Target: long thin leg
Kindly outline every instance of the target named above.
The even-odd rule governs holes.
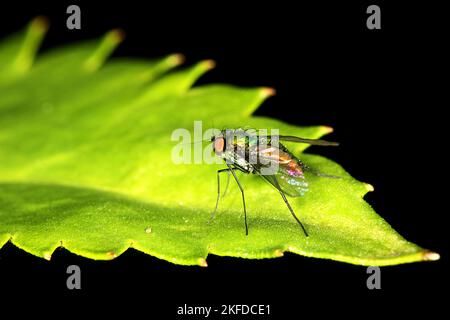
[[[298,219],[289,203],[285,195],[282,191],[279,190],[280,193],[283,199],[291,213],[297,222],[298,222],[302,229],[306,237],[307,236],[308,238],[308,234],[305,228],[299,219]]]
[[[231,169],[232,168],[227,168],[225,169],[221,169],[217,171],[218,192],[217,195],[216,203],[214,211],[211,216],[208,222],[209,223],[214,219],[216,212],[218,208],[218,206],[220,195],[220,173],[223,172],[228,172],[228,176]]]
[[[242,196],[244,212],[244,219],[245,223],[246,235],[248,235],[248,230],[247,217],[245,200],[244,191],[236,175],[236,174],[230,165],[227,164],[227,165],[231,172],[241,192]]]
[[[227,180],[225,190],[222,195],[222,198],[226,196],[225,195],[227,194],[227,191],[229,186],[230,176],[230,172],[231,171],[227,170]]]
[[[305,228],[299,219],[298,219],[289,203],[285,195],[280,186],[276,177],[274,177],[274,184],[280,193],[284,201],[291,213],[294,218],[298,223],[301,227],[306,237],[308,237],[308,234]]]

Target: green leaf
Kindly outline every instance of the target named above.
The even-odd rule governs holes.
[[[287,251],[307,256],[332,259],[362,265],[388,265],[425,260],[435,260],[440,256],[402,239],[362,198],[371,189],[370,185],[356,181],[337,164],[320,156],[301,154],[306,145],[290,145],[305,163],[321,172],[341,176],[343,179],[329,179],[308,175],[310,190],[303,198],[289,198],[294,209],[307,228],[310,236],[306,238],[276,191],[257,176],[240,174],[240,179],[245,188],[249,221],[249,235],[245,236],[240,194],[232,180],[227,196],[221,200],[217,216],[211,225],[207,222],[214,207],[217,189],[216,171],[224,166],[217,164],[175,164],[172,160],[173,141],[170,136],[175,129],[185,128],[193,132],[193,121],[203,121],[203,127],[233,127],[278,128],[281,133],[317,139],[332,130],[327,127],[295,127],[270,118],[252,116],[253,111],[273,92],[266,88],[242,88],[219,84],[191,87],[197,78],[213,66],[212,61],[205,61],[179,71],[171,70],[181,62],[181,55],[173,55],[154,61],[144,61],[136,59],[114,59],[104,63],[110,53],[121,40],[122,34],[117,30],[111,31],[101,41],[85,42],[53,50],[37,58],[33,66],[34,54],[47,28],[44,20],[36,19],[26,31],[13,36],[0,43],[0,86],[0,247],[9,241],[31,254],[49,259],[56,248],[62,246],[74,253],[93,259],[112,259],[131,247],[159,258],[180,264],[205,266],[207,254],[248,258],[277,258]]]

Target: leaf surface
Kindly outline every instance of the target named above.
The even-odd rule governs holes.
[[[192,87],[195,81],[214,64],[207,60],[181,70],[171,70],[182,62],[179,54],[153,61],[130,59],[113,59],[103,63],[121,39],[120,31],[111,31],[100,41],[86,42],[55,49],[39,56],[33,64],[34,54],[46,30],[45,21],[38,19],[31,23],[27,30],[0,42],[0,65],[4,71],[0,77],[0,247],[9,241],[31,254],[49,259],[56,248],[62,246],[74,253],[93,259],[112,259],[131,247],[154,256],[179,264],[205,266],[207,254],[248,258],[264,258],[277,257],[288,251],[307,256],[332,259],[362,265],[387,265],[437,259],[438,255],[407,241],[392,229],[362,198],[372,186],[355,180],[333,161],[315,155],[301,154],[307,145],[288,145],[306,164],[322,172],[343,177],[331,180],[307,174],[310,190],[304,197],[288,199],[311,235],[307,238],[293,219],[277,191],[257,176],[240,174],[240,179],[245,188],[249,222],[249,235],[245,237],[241,196],[234,182],[230,181],[229,193],[220,201],[218,215],[211,224],[207,223],[215,204],[217,188],[216,172],[224,164],[175,164],[172,160],[173,147],[172,132],[180,128],[187,128],[197,142],[205,137],[193,135],[193,121],[202,121],[203,127],[232,128],[248,126],[258,128],[277,128],[283,134],[316,139],[332,131],[327,126],[298,127],[268,118],[251,115],[272,92],[266,88],[242,88],[220,84]],[[192,153],[203,145],[194,143],[188,148]]]

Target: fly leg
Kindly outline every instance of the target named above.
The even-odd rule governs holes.
[[[226,193],[227,195],[228,186],[229,188],[230,175],[230,171],[228,170],[226,170],[228,174],[227,175],[227,180],[225,190],[222,195],[222,198],[225,197]]]
[[[228,163],[227,165],[235,180],[241,192],[242,196],[244,213],[244,217],[245,225],[246,235],[248,235],[248,229],[247,218],[246,205],[245,200],[244,191],[238,179],[236,174],[232,168]]]
[[[298,223],[301,227],[306,237],[308,237],[308,234],[305,228],[301,222],[297,217],[289,203],[285,195],[280,186],[276,177],[275,176],[273,180],[274,182],[274,186],[277,188],[281,195],[284,201],[291,213],[294,218]]]
[[[211,216],[208,222],[209,223],[214,219],[218,206],[220,195],[220,173],[224,172],[228,172],[228,177],[232,169],[230,168],[225,168],[227,169],[222,169],[217,171],[217,184],[218,182],[217,196],[216,203],[214,211]],[[227,186],[228,188],[228,184],[229,180],[228,178]]]
[[[301,227],[306,237],[307,236],[308,238],[308,234],[305,228],[301,222],[297,217],[289,203],[285,195],[282,191],[279,190],[280,193],[283,199],[291,213],[295,219]]]

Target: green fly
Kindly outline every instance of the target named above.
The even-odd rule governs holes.
[[[217,212],[220,196],[220,173],[227,172],[228,176],[232,175],[238,186],[242,196],[246,236],[248,234],[247,213],[244,192],[244,190],[236,174],[236,170],[248,174],[257,174],[268,182],[279,191],[281,196],[292,215],[304,232],[305,236],[308,236],[307,231],[302,223],[298,218],[288,201],[286,195],[293,197],[303,196],[308,190],[308,184],[305,179],[304,172],[309,171],[319,176],[334,178],[338,177],[323,174],[311,169],[295,156],[283,145],[278,141],[283,141],[323,146],[338,146],[338,143],[321,140],[306,139],[293,136],[273,135],[258,135],[254,129],[237,129],[228,129],[222,130],[211,138],[212,145],[215,155],[222,158],[228,167],[217,171],[218,194],[214,211],[211,216],[211,221]]]

